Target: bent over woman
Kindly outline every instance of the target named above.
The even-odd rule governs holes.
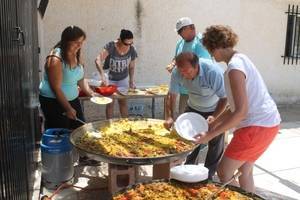
[[[260,74],[255,65],[246,55],[235,50],[234,47],[237,44],[238,38],[231,28],[226,26],[218,25],[207,28],[204,34],[203,41],[204,45],[217,62],[225,62],[227,66],[224,79],[227,96],[230,106],[230,108],[222,114],[211,124],[208,132],[199,134],[196,138],[198,143],[205,143],[228,129],[235,128],[234,135],[223,156],[218,167],[217,173],[222,182],[227,182],[237,170],[243,173],[239,178],[239,186],[249,192],[254,192],[253,167],[255,162],[265,151],[274,139],[278,132],[281,119],[276,105],[268,92],[267,88]]]

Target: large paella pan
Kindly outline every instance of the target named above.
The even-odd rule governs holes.
[[[220,189],[220,184],[216,182],[208,181],[208,180],[197,183],[185,183],[173,180],[156,180],[146,183],[140,183],[123,189],[115,194],[112,198],[114,200],[206,200],[211,197],[212,194]],[[215,200],[263,200],[265,199],[253,193],[246,192],[240,188],[228,185],[224,190],[216,193],[218,194],[212,198]]]
[[[94,159],[114,164],[125,165],[137,165],[156,164],[170,162],[186,156],[191,151],[196,147],[196,145],[188,141],[183,140],[176,134],[165,129],[163,125],[164,120],[140,118],[131,118],[127,119],[115,119],[95,122],[86,124],[73,131],[70,139],[74,146],[77,147],[80,152]]]

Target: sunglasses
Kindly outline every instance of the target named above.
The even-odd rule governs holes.
[[[123,40],[122,43],[126,46],[130,46],[134,43],[133,42],[129,43],[125,43]]]

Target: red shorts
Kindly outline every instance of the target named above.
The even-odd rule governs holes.
[[[227,147],[225,151],[224,155],[232,159],[236,160],[254,162],[259,158],[271,143],[277,134],[279,130],[279,125],[272,127],[251,126],[238,129],[234,132],[234,135],[230,143]]]

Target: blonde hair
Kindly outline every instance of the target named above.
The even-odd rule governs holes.
[[[233,47],[237,44],[238,40],[238,37],[236,33],[228,26],[218,25],[214,25],[207,28],[206,29],[203,35],[203,44],[207,49],[209,51],[216,50],[214,49],[221,48]]]

